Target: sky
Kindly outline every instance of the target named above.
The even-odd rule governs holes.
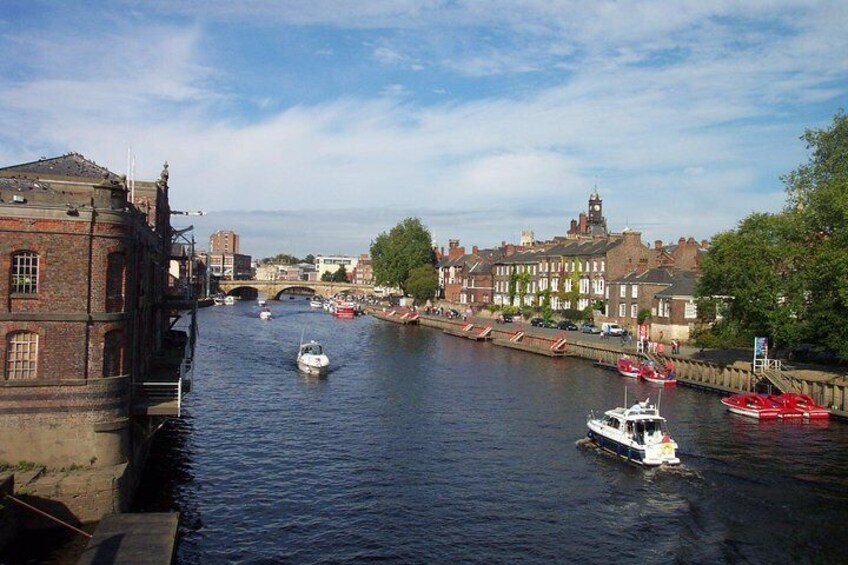
[[[755,211],[778,211],[786,201],[781,177],[809,158],[800,136],[808,128],[827,127],[848,98],[848,1],[746,1],[338,0],[131,0],[95,1],[1,0],[0,5],[0,167],[76,151],[119,174],[126,174],[128,150],[135,156],[136,178],[152,180],[169,161],[172,209],[205,211],[205,216],[174,217],[175,226],[193,225],[201,248],[215,229],[232,229],[240,233],[242,252],[254,255],[364,253],[377,235],[409,216],[419,216],[440,246],[455,238],[468,248],[518,241],[522,230],[532,229],[539,240],[564,234],[598,188],[610,230],[640,230],[644,241],[710,238]]]

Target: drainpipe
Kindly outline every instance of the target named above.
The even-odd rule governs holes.
[[[93,291],[92,286],[93,264],[93,237],[96,214],[94,203],[93,197],[91,200],[91,209],[89,226],[88,249],[87,282],[86,312],[85,333],[84,368],[84,377],[87,382],[90,374],[90,369],[89,365],[90,359],[91,327],[93,323],[92,318],[92,295]]]

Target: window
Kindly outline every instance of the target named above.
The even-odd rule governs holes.
[[[605,280],[601,278],[602,279],[597,279],[597,293],[600,294],[604,294],[605,290]]]
[[[582,278],[584,279],[580,279],[579,290],[580,294],[588,294],[589,292],[589,279],[588,279]]]
[[[600,269],[602,272],[605,271],[605,260],[602,259],[600,263]]]
[[[11,293],[16,294],[36,294],[38,290],[38,253],[26,251],[16,253],[12,256],[11,273]]]
[[[697,306],[693,301],[689,301],[685,304],[684,315],[684,319],[693,319],[697,318]]]
[[[634,319],[638,319],[638,304],[635,303],[631,305],[631,310],[630,317]]]
[[[105,334],[104,339],[103,370],[103,376],[108,377],[117,376],[122,374],[123,356],[123,338],[121,330],[113,330]]]
[[[123,310],[124,304],[124,278],[125,258],[123,253],[109,253],[107,260],[106,297],[106,312],[119,312]]]
[[[625,303],[621,303],[620,305],[619,303],[619,317],[624,318],[626,314],[626,305]]]
[[[637,298],[638,296],[638,285],[634,284],[635,285],[631,285],[631,297],[633,298]]]
[[[35,379],[37,375],[38,335],[31,332],[16,332],[11,334],[7,337],[6,358],[6,380],[14,380]]]
[[[621,298],[625,298],[626,296],[626,285],[620,283],[619,288],[619,297]]]

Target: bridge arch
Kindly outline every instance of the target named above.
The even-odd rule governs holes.
[[[248,300],[253,300],[257,299],[259,294],[259,290],[252,286],[246,286],[238,286],[234,288],[230,289],[226,293],[227,295],[237,297],[241,299]]]
[[[303,296],[311,296],[316,294],[316,289],[306,285],[291,285],[278,289],[274,297],[275,300],[279,300],[282,294],[289,294]]]

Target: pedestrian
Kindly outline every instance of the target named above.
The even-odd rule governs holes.
[[[664,344],[661,342],[659,342],[656,347],[657,352],[659,355],[663,355],[664,353]]]

